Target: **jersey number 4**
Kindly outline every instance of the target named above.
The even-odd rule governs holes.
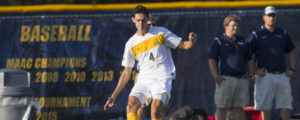
[[[149,58],[150,60],[155,61],[155,59],[151,51]]]

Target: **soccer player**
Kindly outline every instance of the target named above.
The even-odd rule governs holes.
[[[136,33],[130,38],[126,44],[125,49],[123,56],[122,64],[125,68],[119,80],[118,84],[111,97],[109,97],[107,102],[104,107],[104,111],[108,107],[112,107],[117,97],[121,91],[127,83],[130,78],[131,73],[136,60],[140,69],[137,83],[134,86],[129,96],[127,108],[127,120],[135,120],[139,119],[137,112],[141,105],[145,103],[149,97],[153,98],[151,109],[151,116],[152,120],[162,120],[165,114],[164,107],[167,104],[171,94],[171,85],[172,81],[175,77],[175,67],[172,59],[171,52],[171,48],[174,49],[178,47],[182,49],[187,50],[191,48],[194,44],[197,38],[197,34],[190,32],[188,41],[182,41],[182,39],[167,29],[163,27],[148,27],[147,22],[149,15],[147,8],[139,4],[132,12],[133,12],[132,20],[135,25],[137,29]]]
[[[139,117],[139,120],[144,120],[145,112],[146,112],[146,108],[148,108],[148,106],[149,106],[152,99],[153,98],[148,97],[150,98],[147,98],[147,102],[144,104],[142,104],[140,108],[139,108],[137,113]],[[147,25],[149,26],[156,26],[156,22],[151,14],[150,13],[148,18]],[[138,81],[138,73],[137,71],[135,80]],[[138,69],[139,71],[139,67],[137,67]]]

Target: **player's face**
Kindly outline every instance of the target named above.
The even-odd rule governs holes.
[[[276,15],[274,14],[268,14],[270,15],[265,15],[264,14],[263,19],[265,23],[265,25],[272,27],[274,27],[276,22]]]
[[[148,20],[147,22],[148,26],[156,26],[156,22],[153,20]]]
[[[142,13],[136,13],[134,17],[132,17],[132,20],[135,24],[138,31],[146,31],[148,27],[147,22],[148,19],[146,15]]]
[[[226,26],[225,27],[226,34],[227,33],[232,35],[236,35],[238,31],[238,29],[239,23],[235,21],[230,21],[230,23]]]

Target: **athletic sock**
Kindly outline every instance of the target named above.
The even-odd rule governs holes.
[[[137,113],[128,113],[127,116],[127,120],[138,120],[138,116]]]

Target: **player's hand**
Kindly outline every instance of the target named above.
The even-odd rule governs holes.
[[[249,84],[253,83],[254,79],[254,77],[247,76],[246,78]]]
[[[286,71],[286,76],[290,78],[290,76],[291,78],[294,73],[294,71],[289,69]]]
[[[219,76],[217,76],[214,78],[216,81],[219,88],[220,88],[222,81],[224,81],[226,79],[222,77],[218,75]]]
[[[264,77],[265,75],[265,69],[263,68],[259,69],[257,69],[256,72],[257,75],[261,77]]]
[[[192,41],[190,42],[195,43],[197,40],[197,34],[193,33],[195,32],[190,32],[189,35],[189,41]]]
[[[114,105],[115,99],[116,98],[110,97],[109,97],[105,105],[104,106],[104,110],[108,109],[106,108],[108,107],[112,107],[116,105],[115,103]]]

